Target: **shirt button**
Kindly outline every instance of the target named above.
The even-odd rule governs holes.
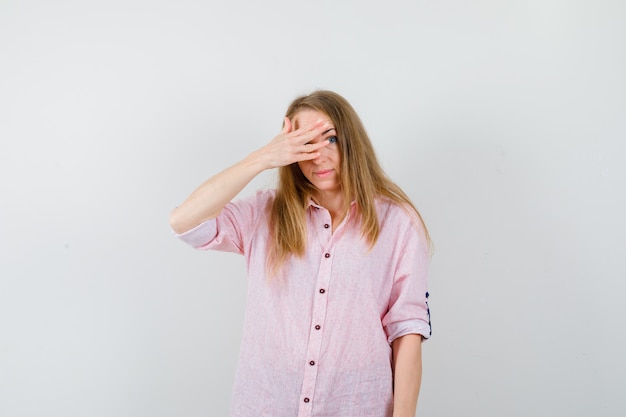
[[[321,326],[320,325],[316,325],[315,328],[316,330],[320,330],[321,328]]]
[[[311,400],[307,397],[308,398],[304,398],[304,402],[307,403],[311,402],[309,401]]]
[[[323,288],[318,291],[322,294],[326,293],[325,292],[325,288],[324,290]]]
[[[308,363],[312,366],[316,365],[315,364],[315,361],[311,361]]]
[[[324,228],[326,228],[326,229],[330,227],[329,224],[324,224]]]
[[[325,253],[324,257],[325,255],[325,258],[329,258],[330,256],[330,254],[329,253]]]

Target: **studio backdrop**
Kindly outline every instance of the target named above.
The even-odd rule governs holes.
[[[626,3],[619,1],[498,0],[294,1],[0,0],[0,417],[190,417],[227,415],[241,335],[247,277],[243,258],[229,254],[194,251],[174,238],[168,224],[168,213],[201,182],[267,143],[279,132],[287,104],[297,96],[323,87],[345,95],[361,116],[386,172],[408,193],[421,212],[435,243],[429,279],[433,337],[424,344],[424,374],[417,415],[435,417],[624,416],[625,344],[626,236]],[[241,195],[275,186],[276,172],[266,172],[251,183]]]

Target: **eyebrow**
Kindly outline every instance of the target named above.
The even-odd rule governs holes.
[[[321,134],[323,135],[333,130],[335,130],[335,128],[331,128],[326,131]]]

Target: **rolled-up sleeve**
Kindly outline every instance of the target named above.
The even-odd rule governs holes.
[[[397,338],[409,334],[419,334],[428,339],[431,335],[430,311],[428,304],[427,278],[429,257],[428,250],[428,243],[422,230],[409,226],[400,243],[400,253],[397,259],[388,310],[381,320],[390,344]]]
[[[217,219],[211,219],[200,224],[194,228],[186,232],[179,234],[174,233],[176,237],[196,249],[205,249],[215,237],[217,233]]]
[[[237,201],[228,203],[222,210],[216,218],[205,221],[187,232],[174,235],[179,239],[197,249],[204,250],[216,250],[243,254],[255,231],[255,226],[259,220],[265,216],[267,205],[274,193],[270,190],[258,191],[255,195]]]

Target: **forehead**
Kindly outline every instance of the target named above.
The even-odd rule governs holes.
[[[327,114],[317,110],[311,109],[303,109],[294,114],[293,119],[294,126],[297,130],[300,127],[309,125],[314,124],[317,120],[321,119],[325,121],[331,121]]]

